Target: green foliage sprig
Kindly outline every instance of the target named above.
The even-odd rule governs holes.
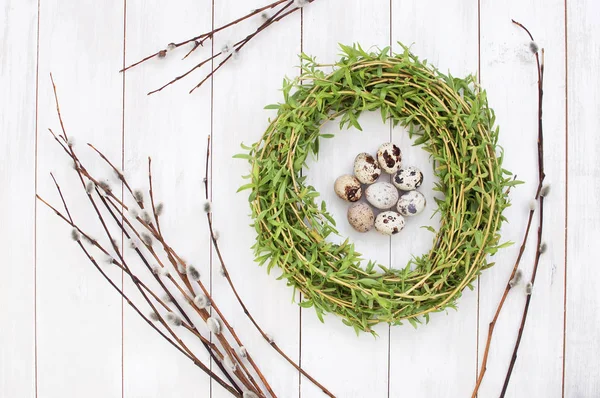
[[[302,307],[314,307],[321,321],[324,313],[335,313],[357,331],[373,332],[372,326],[381,322],[400,325],[405,319],[415,326],[423,320],[429,321],[429,313],[454,307],[464,287],[469,287],[482,270],[494,264],[485,259],[505,245],[500,243],[499,229],[504,219],[502,212],[508,205],[507,190],[516,183],[502,167],[502,153],[497,143],[498,128],[494,127],[495,115],[488,105],[485,91],[480,90],[473,75],[462,79],[440,73],[437,69],[420,60],[404,45],[401,53],[389,55],[389,47],[372,54],[357,46],[341,46],[344,55],[327,75],[314,59],[302,54],[302,74],[296,80],[284,80],[284,103],[266,107],[279,110],[259,142],[245,148],[249,153],[236,156],[248,160],[251,165],[250,182],[239,189],[251,189],[249,199],[257,237],[254,246],[256,261],[270,270],[275,266],[281,268],[288,283],[303,294]],[[329,242],[326,237],[336,232],[334,221],[314,187],[306,184],[306,177],[301,172],[310,153],[318,155],[320,139],[333,137],[320,132],[321,126],[328,121],[340,118],[340,128],[353,126],[360,130],[359,117],[363,111],[379,111],[383,120],[407,127],[411,136],[430,154],[438,180],[434,188],[441,196],[436,201],[441,219],[439,230],[428,227],[435,235],[429,254],[413,258],[402,270],[391,269],[370,261],[361,269],[361,256],[347,239],[342,245]]]

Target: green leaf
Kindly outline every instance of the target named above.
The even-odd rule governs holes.
[[[376,281],[378,280],[367,278],[363,278],[358,280],[358,283],[368,287],[372,287],[380,285],[380,282]]]

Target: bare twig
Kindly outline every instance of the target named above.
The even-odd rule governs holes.
[[[84,188],[91,203],[106,234],[109,239],[120,262],[113,259],[113,264],[118,265],[132,280],[154,313],[158,314],[158,312],[147,294],[149,289],[131,272],[110,232],[91,192],[86,186],[84,178],[88,178],[94,182],[94,189],[103,205],[109,212],[121,230],[130,238],[123,225],[108,204],[113,199],[124,207],[118,208],[120,215],[127,207],[112,194],[112,190],[99,184],[86,170],[77,156],[73,148],[69,143],[58,103],[58,99],[55,86],[53,82],[54,91],[57,102],[57,109],[63,132],[60,138],[51,131],[55,139],[72,160],[81,183]],[[179,347],[197,362],[201,362],[197,358],[172,330],[162,317],[158,316],[158,319],[177,343]],[[241,395],[242,391],[231,378],[219,359],[215,358],[217,364],[230,381],[233,387],[221,380],[214,379],[237,396]],[[155,276],[163,289],[186,321],[187,330],[192,330],[192,323],[166,287],[159,278]],[[260,389],[255,387],[256,383],[250,384],[241,371],[233,371],[243,383],[246,389],[260,393]],[[140,250],[136,248],[136,252],[147,267],[151,271],[151,267]],[[211,345],[204,345],[211,355],[215,356]],[[105,156],[96,151],[114,170],[114,167]],[[55,213],[71,224],[69,220],[54,209]],[[92,243],[98,246],[97,241],[89,239]],[[154,294],[150,294],[154,299],[158,297]],[[123,182],[124,178],[121,172],[120,177]],[[207,339],[200,338],[204,344]],[[165,305],[162,301],[158,300],[161,305]],[[64,198],[61,199],[66,206]],[[129,188],[130,193],[135,197]],[[78,226],[76,230],[81,230]],[[101,250],[106,254],[106,250]],[[228,351],[232,351],[230,346]]]
[[[223,273],[238,302],[242,308],[244,313],[261,335],[276,352],[298,371],[316,386],[325,394],[330,397],[335,397],[330,391],[304,370],[289,357],[276,343],[260,326],[256,321],[241,298],[234,285],[227,268],[224,259],[214,232],[211,212],[206,212],[207,221],[212,242],[216,253],[223,270]],[[210,154],[210,136],[208,136],[207,147],[205,176],[204,180],[206,201],[208,199],[208,169]]]
[[[538,140],[537,144],[538,170],[538,184],[535,193],[534,199],[539,202],[539,225],[537,233],[537,246],[533,272],[531,282],[533,286],[537,272],[540,255],[541,240],[543,227],[543,214],[544,196],[540,194],[542,189],[545,177],[544,168],[543,139],[542,110],[543,82],[543,54],[544,50],[542,48],[542,62],[537,51],[535,54],[537,64],[538,80]],[[535,210],[535,208],[529,210],[529,214],[527,224],[518,255],[507,282],[505,289],[496,309],[494,316],[488,327],[488,334],[480,372],[478,376],[476,384],[472,393],[472,398],[476,397],[487,369],[488,356],[495,326],[506,299],[511,288],[511,281],[514,278],[521,261],[528,239]],[[526,302],[516,342],[501,394],[501,397],[504,397],[516,358],[528,311],[531,295],[529,294],[526,299]],[[527,28],[518,22],[512,20],[512,22],[524,30],[533,42],[533,37]]]
[[[160,227],[159,218],[159,212],[157,211],[157,207],[154,200],[153,188],[152,179],[152,173],[151,162],[152,162],[150,157],[148,157],[148,170],[149,190],[149,194],[153,215],[158,233],[162,235]]]
[[[229,51],[221,51],[204,59],[182,74],[174,78],[160,87],[147,93],[150,95],[161,91],[167,87],[181,80],[210,62],[223,56],[224,58],[220,63],[205,76],[190,91],[190,93],[200,87],[228,62],[254,38],[269,27],[301,9],[303,7],[296,4],[294,0],[278,0],[272,3],[255,10],[246,15],[208,32],[190,38],[181,42],[169,44],[168,48],[160,50],[125,68],[121,72],[126,71],[151,59],[158,57],[163,58],[168,54],[168,51],[188,44],[193,43],[193,48],[182,58],[184,59],[203,45],[208,40],[212,40],[216,33],[233,26],[251,17],[270,9],[277,9],[272,16],[266,17],[264,21],[256,30],[234,44]],[[307,0],[307,3],[311,3],[316,0]]]
[[[134,310],[139,316],[168,342],[189,359],[197,366],[226,389],[234,395],[239,396],[238,392],[236,391],[194,356],[189,353],[164,333],[145,315],[138,308],[128,297],[112,280],[103,270],[85,247],[82,241],[78,239],[77,243],[88,259],[112,288],[116,290]],[[98,247],[97,241],[93,240],[78,227],[76,225],[73,220],[59,185],[53,175],[51,175],[64,207],[68,217],[66,217],[40,197],[36,195],[39,200],[51,209],[65,221],[85,236]],[[106,250],[101,248],[104,253],[109,254]]]
[[[277,22],[290,13],[284,13],[286,9],[293,5],[293,1],[288,1],[280,10],[267,20],[252,33],[247,36],[233,45],[229,54],[222,51],[202,61],[183,74],[178,76],[157,89],[153,90],[147,94],[150,95],[158,92],[182,79],[209,62],[217,58],[222,55],[226,55],[225,59],[219,63],[219,65],[210,72],[194,87],[190,91],[190,93],[201,86],[232,58],[234,54],[240,51],[247,43],[264,30],[274,23]],[[300,9],[296,7],[292,11]]]
[[[288,1],[290,0],[278,0],[266,6],[253,10],[248,14],[213,30],[188,39],[178,43],[171,43],[176,48],[180,47],[189,43],[194,43],[193,49],[187,53],[184,59],[197,49],[199,47],[203,45],[205,41],[213,38],[215,33],[224,30],[241,22],[264,11],[275,7],[284,2]],[[163,49],[151,54],[119,71],[121,72],[126,71],[132,68],[158,56],[167,50]]]
[[[537,144],[538,148],[538,172],[539,180],[543,181],[545,177],[544,164],[543,125],[543,91],[544,69],[544,49],[541,49],[541,60],[538,51],[535,52],[536,63],[538,75],[538,140]],[[516,342],[514,347],[509,367],[506,374],[500,397],[504,398],[517,357],[517,353],[519,348],[527,317],[532,296],[531,292],[527,295]],[[539,224],[537,232],[537,244],[534,265],[530,283],[532,287],[535,283],[540,257],[542,253],[542,241],[544,214],[544,204],[545,194],[540,194],[542,187],[538,188],[537,199],[539,202]],[[530,32],[520,22],[511,21],[521,28],[529,35],[533,43],[534,39]]]

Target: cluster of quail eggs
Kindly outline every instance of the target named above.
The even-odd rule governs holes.
[[[347,212],[347,219],[351,226],[358,232],[368,232],[374,227],[379,232],[385,235],[392,235],[401,231],[405,224],[404,216],[414,216],[422,212],[426,205],[426,200],[423,194],[417,191],[423,181],[423,174],[418,168],[411,166],[402,167],[402,154],[400,148],[392,143],[384,143],[378,149],[376,158],[367,153],[360,153],[354,160],[354,175],[343,175],[336,179],[334,187],[336,194],[342,199],[352,203]],[[391,182],[376,182],[383,172],[393,175]],[[358,202],[363,196],[363,186],[366,186],[365,192],[366,202]],[[380,212],[376,216],[373,208]]]

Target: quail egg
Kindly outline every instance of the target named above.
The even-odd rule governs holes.
[[[351,202],[355,202],[359,200],[362,195],[362,191],[360,183],[358,179],[351,175],[342,175],[336,179],[334,186],[334,190],[339,197],[347,201]]]
[[[382,170],[389,174],[392,174],[396,172],[401,168],[402,162],[402,154],[400,148],[392,143],[383,143],[379,148],[377,152],[377,160]]]
[[[376,208],[381,209],[388,209],[394,206],[394,205],[398,200],[399,195],[397,190],[391,183],[385,182],[378,182],[368,187],[365,192],[367,201]]]
[[[387,211],[379,214],[375,221],[375,229],[379,232],[385,235],[391,235],[396,234],[404,228],[405,222],[404,218],[399,214],[393,211]]]
[[[349,223],[356,231],[361,232],[366,232],[372,229],[374,224],[374,215],[373,211],[369,205],[365,203],[361,202],[351,204],[347,212],[347,218]]]
[[[397,208],[398,212],[404,216],[413,216],[418,214],[422,212],[426,205],[426,200],[423,194],[418,191],[409,191],[400,196],[397,204]]]
[[[411,191],[416,189],[420,187],[423,181],[423,175],[421,171],[417,168],[413,166],[409,166],[400,169],[393,177],[392,182],[397,188],[403,191]]]
[[[367,153],[361,153],[355,158],[354,165],[354,174],[359,181],[364,184],[372,184],[378,179],[381,174],[381,169],[378,164],[374,157]]]

